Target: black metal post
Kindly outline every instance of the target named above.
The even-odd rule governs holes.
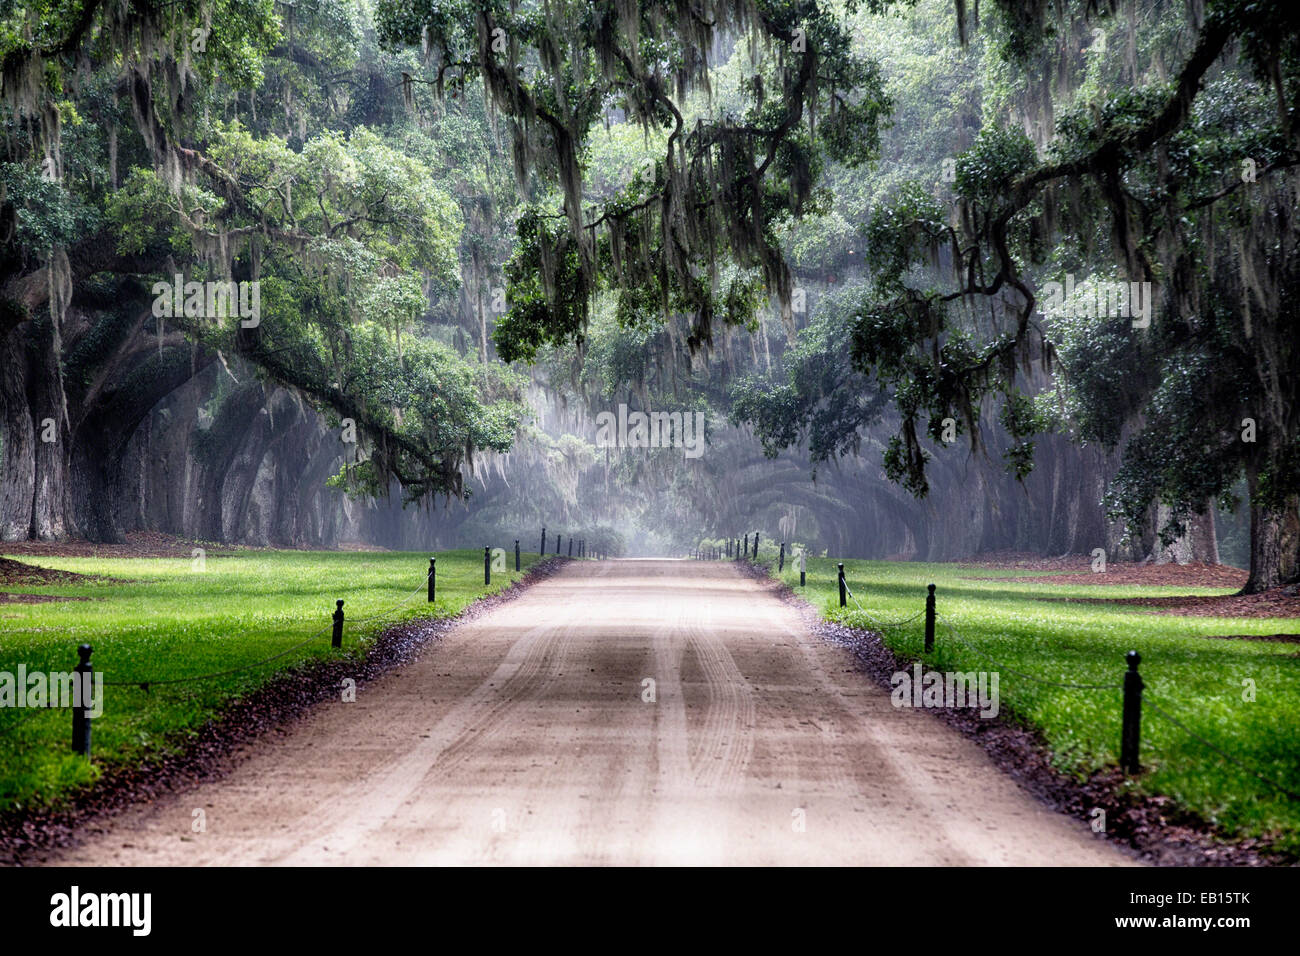
[[[749,535],[745,534],[743,541],[743,555],[746,559],[749,554]]]
[[[546,529],[543,525],[541,536],[541,543],[540,554],[544,557],[546,553]]]
[[[336,609],[333,615],[332,647],[336,649],[341,648],[342,640],[344,617],[344,613],[343,609],[344,601],[340,599],[336,601]]]
[[[72,739],[72,751],[88,758],[91,756],[91,720],[89,713],[93,701],[85,699],[93,691],[93,668],[90,662],[92,648],[90,644],[83,644],[78,647],[79,662],[75,669],[77,685],[74,689]]]
[[[847,586],[844,571],[844,565],[842,562],[838,564],[839,607],[846,607],[847,603]]]
[[[1128,668],[1124,676],[1121,747],[1120,765],[1122,770],[1127,773],[1136,774],[1140,772],[1139,756],[1142,691],[1145,685],[1138,671],[1141,656],[1135,651],[1130,651],[1126,656]]]
[[[571,535],[569,542],[568,551],[568,557],[573,558],[573,547],[574,541]]]
[[[517,538],[515,541],[515,558],[516,572],[521,571],[520,543]]]
[[[924,649],[925,653],[929,653],[933,650],[934,642],[936,609],[935,600],[935,584],[928,585],[925,609],[925,628]]]
[[[780,546],[778,571],[779,573],[783,571],[785,556],[785,544],[783,541]]]
[[[484,581],[485,585],[490,585],[491,576],[490,557],[490,546],[484,546]]]
[[[754,533],[753,546],[753,556],[756,561],[758,558],[759,534],[757,531]]]
[[[428,603],[434,603],[436,594],[436,558],[432,557],[429,560],[429,566],[427,587],[428,591]]]
[[[562,534],[561,536],[558,532],[556,535],[556,547],[555,554],[558,555],[560,554]]]
[[[806,551],[801,551],[799,556],[800,578],[800,586],[802,587],[806,586]]]

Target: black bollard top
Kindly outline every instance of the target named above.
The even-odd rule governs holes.
[[[78,648],[78,653],[81,665],[88,665],[90,661],[90,657],[92,653],[92,646],[89,644],[81,644]]]
[[[1135,650],[1131,650],[1126,655],[1128,666],[1130,671],[1136,671],[1141,659],[1140,654]]]
[[[934,583],[929,584],[927,589],[930,595],[934,595],[936,587]]]

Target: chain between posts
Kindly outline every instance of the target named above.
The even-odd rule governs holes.
[[[325,633],[334,629],[337,622],[331,619],[331,623],[314,632],[308,637],[284,650],[254,662],[215,672],[184,677],[149,680],[104,680],[104,686],[135,687],[148,691],[149,687],[196,682],[228,676],[260,667],[273,662],[313,642]],[[423,583],[403,600],[389,608],[369,617],[350,621],[354,625],[363,625],[388,616],[413,602],[415,596],[427,586]],[[434,576],[434,559],[432,559],[427,577],[430,595],[432,600]],[[334,613],[338,614],[341,608]]]
[[[1294,791],[1251,768],[1211,742],[1198,734],[1159,706],[1147,694],[1144,699],[1144,703],[1156,714],[1180,729],[1189,736],[1224,759],[1251,774],[1261,781],[1276,789],[1294,800],[1300,800],[1300,794]]]

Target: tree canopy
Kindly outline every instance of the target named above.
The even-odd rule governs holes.
[[[740,494],[737,506],[837,528],[856,497],[878,502],[867,519],[917,549],[934,489],[962,489],[967,451],[1001,459],[1007,476],[1028,486],[1043,467],[1058,477],[1096,448],[1072,494],[1099,497],[1132,534],[1173,542],[1212,512],[1249,501],[1253,590],[1300,579],[1300,514],[1294,328],[1300,14],[1282,2],[1144,0],[968,3],[815,0],[377,1],[192,0],[115,4],[9,6],[0,15],[5,140],[0,165],[0,326],[7,358],[0,384],[4,536],[119,535],[122,465],[141,426],[167,396],[202,377],[219,421],[255,404],[250,382],[297,396],[356,446],[342,449],[330,483],[366,500],[399,490],[407,501],[485,492],[484,515],[522,512],[488,489],[487,475],[538,482],[536,499],[555,509],[637,484],[650,489],[643,504],[698,528],[725,520],[704,498]],[[716,464],[602,454],[580,430],[613,401],[705,414]],[[194,289],[241,292],[257,314],[214,315]],[[1068,541],[1110,534],[1089,520]]]

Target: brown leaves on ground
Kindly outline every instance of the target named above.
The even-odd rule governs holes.
[[[1237,618],[1300,618],[1300,596],[1288,595],[1282,587],[1252,595],[1188,596],[1154,597],[1150,598],[1093,599],[1095,603],[1110,603],[1143,606],[1155,609],[1152,613],[1178,615]],[[1254,636],[1250,639],[1267,639]]]
[[[120,558],[153,558],[190,557],[195,543],[175,536],[154,532],[130,532],[125,535],[126,541],[120,544],[102,544],[79,540],[57,541],[29,541],[7,542],[0,544],[0,551],[9,555],[39,557],[46,556],[73,557]],[[221,545],[222,550],[229,550],[230,546]]]
[[[23,587],[78,584],[92,579],[88,576],[66,571],[56,570],[6,558],[0,556],[0,586],[19,586]],[[0,604],[9,603],[33,604],[86,599],[65,597],[54,595],[41,595],[0,592]]]
[[[1038,571],[1038,574],[1019,574],[1013,577],[980,580],[1037,581],[1067,585],[1120,586],[1128,585],[1239,588],[1245,584],[1249,573],[1241,569],[1223,564],[1192,563],[1181,565],[1176,563],[1158,564],[1147,562],[1107,562],[1105,572],[1093,572],[1091,556],[1085,555],[1070,555],[1057,558],[1036,558],[1011,553],[1002,560],[996,554],[960,563],[983,568]]]
[[[1227,565],[1125,562],[1108,562],[1105,572],[1092,572],[1090,556],[1076,555],[1046,559],[1015,553],[987,555],[962,563],[980,567],[1038,571],[1043,573],[1017,575],[1013,577],[979,579],[1046,583],[1062,585],[1183,587],[1192,588],[1242,588],[1248,577],[1247,571]],[[1187,595],[1111,598],[1048,598],[1070,602],[1147,607],[1157,614],[1238,618],[1300,618],[1300,591],[1292,588],[1278,588],[1255,595]],[[1293,635],[1277,635],[1273,638],[1249,637],[1253,639],[1287,639]]]
[[[87,576],[71,572],[51,569],[7,558],[0,557],[0,585],[39,586],[76,584],[90,580]]]

